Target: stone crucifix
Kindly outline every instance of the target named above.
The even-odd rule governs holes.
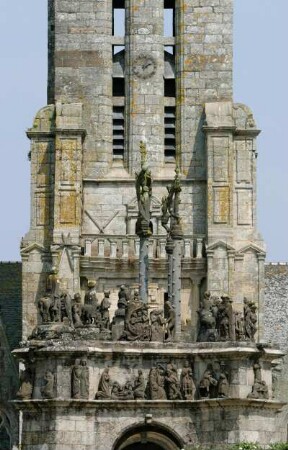
[[[138,216],[136,224],[136,233],[140,239],[139,271],[139,291],[141,299],[144,303],[148,303],[148,270],[149,266],[148,255],[149,238],[152,234],[152,230],[150,222],[151,216],[150,207],[151,209],[152,185],[151,171],[149,169],[147,162],[147,151],[145,143],[141,141],[140,145],[141,159],[141,171],[135,174],[136,178],[136,190],[138,206]]]
[[[176,172],[175,177],[171,185],[167,187],[168,194],[162,198],[162,215],[161,220],[162,226],[166,229],[167,233],[166,251],[168,258],[168,301],[175,312],[175,339],[179,341],[181,333],[181,269],[182,247],[182,240],[183,236],[180,216],[179,211],[181,187],[179,174],[180,172],[177,166],[175,172]]]

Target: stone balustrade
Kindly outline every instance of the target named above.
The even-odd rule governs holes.
[[[116,259],[120,259],[139,258],[140,243],[140,239],[135,235],[122,236],[118,235],[103,235],[95,237],[90,237],[85,239],[84,244],[85,251],[84,256],[88,257],[92,257]],[[196,236],[184,236],[182,242],[182,257],[186,259],[196,258],[199,259],[203,258],[205,251],[205,244],[204,235],[198,235]],[[149,239],[149,258],[154,259],[166,259],[167,256],[165,248],[166,244],[166,236],[157,235],[159,236],[154,236]]]

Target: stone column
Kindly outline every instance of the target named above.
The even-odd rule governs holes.
[[[117,242],[115,241],[111,241],[110,244],[110,258],[114,258],[113,259],[117,257]]]
[[[73,246],[72,249],[73,264],[74,268],[73,273],[73,289],[72,293],[78,293],[80,290],[80,263],[81,247],[79,246]]]
[[[85,256],[90,257],[91,257],[92,249],[92,240],[86,240],[85,243]]]
[[[98,239],[98,257],[100,257],[104,258],[105,242],[105,240],[103,239]]]
[[[191,312],[192,318],[191,316],[192,324],[192,328],[191,332],[192,336],[192,341],[195,342],[197,341],[198,332],[199,328],[199,323],[197,310],[198,312],[200,305],[200,289],[201,279],[197,279],[192,281],[193,284],[192,289],[193,294],[192,299],[193,299],[192,304]]]
[[[172,266],[172,303],[175,309],[175,340],[179,342],[181,335],[181,268],[182,248],[182,244],[181,240],[175,239],[173,247]]]
[[[189,258],[190,260],[191,256],[191,243],[190,239],[185,239],[184,242],[184,258]]]
[[[172,279],[173,281],[173,253],[174,243],[168,236],[166,244],[166,251],[168,259],[168,276],[167,280],[168,294],[168,299],[171,304],[174,305],[173,290]]]
[[[201,238],[197,238],[197,242],[196,247],[197,245],[196,254],[196,258],[198,258],[198,259],[203,257],[203,239]]]
[[[123,240],[122,243],[122,258],[124,259],[128,259],[129,255],[129,241],[127,240]]]
[[[149,302],[148,301],[148,265],[149,241],[148,239],[144,237],[140,237],[140,246],[139,269],[139,291],[141,300],[145,303]]]
[[[166,258],[165,249],[166,240],[164,239],[160,239],[159,242],[159,249],[160,255],[158,256],[162,259],[165,259]]]

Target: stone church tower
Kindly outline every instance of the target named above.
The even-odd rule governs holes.
[[[263,345],[263,309],[265,245],[257,229],[256,214],[256,139],[259,133],[250,109],[245,105],[233,103],[232,71],[233,65],[233,0],[49,0],[49,50],[48,105],[38,112],[28,135],[31,141],[31,226],[22,243],[23,277],[23,347],[15,352],[24,365],[21,387],[15,404],[23,413],[22,450],[75,450],[187,449],[197,444],[217,444],[256,440],[264,444],[284,438],[283,430],[276,426],[276,414],[283,405],[272,398],[271,362],[281,353]],[[169,297],[169,270],[176,271],[172,258],[169,266],[167,235],[163,222],[163,197],[178,179],[181,202],[177,204],[181,221],[180,256],[181,281],[178,295]],[[137,230],[139,200],[135,188],[135,175],[148,165],[152,178],[152,192],[150,196],[150,234],[146,237],[148,264],[147,300],[138,298],[141,239]]]

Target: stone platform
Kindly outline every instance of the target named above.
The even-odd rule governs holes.
[[[210,445],[246,441],[258,441],[265,444],[284,440],[286,431],[277,421],[281,410],[285,404],[273,398],[271,364],[283,355],[279,350],[246,342],[206,343],[191,344],[187,343],[103,342],[77,342],[64,344],[60,341],[41,342],[31,341],[29,346],[13,352],[32,372],[33,387],[31,398],[14,401],[14,405],[23,412],[24,422],[22,450],[35,450],[46,444],[49,450],[119,450],[129,442],[155,441],[155,433],[166,447],[171,450],[185,448],[190,445]],[[142,399],[123,399],[123,390],[118,398],[113,398],[113,388],[109,398],[98,398],[103,373],[109,373],[109,385],[125,386],[129,381],[133,387],[140,370],[146,388]],[[169,370],[174,370],[180,386],[184,371],[188,367],[192,369],[195,388],[193,399],[171,400],[169,388]],[[73,399],[73,371],[80,360],[84,360],[87,373],[87,398]],[[208,396],[203,399],[203,380],[208,369],[216,380],[220,379],[221,373],[225,370],[228,382],[226,397],[220,398],[220,393],[209,391]],[[166,398],[149,398],[149,390],[147,385],[151,384],[151,370],[162,370]],[[254,382],[254,369],[256,362],[261,369],[261,378],[267,388],[268,399],[251,398]],[[49,393],[51,398],[47,398],[47,372],[53,379]],[[214,395],[219,398],[209,398]]]

